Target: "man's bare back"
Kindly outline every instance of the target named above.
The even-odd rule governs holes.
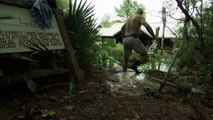
[[[124,34],[126,36],[134,35],[139,36],[140,32],[141,25],[143,25],[152,36],[154,39],[155,37],[154,33],[152,29],[146,21],[144,17],[142,15],[138,14],[134,14],[133,16],[129,17],[129,18],[122,28],[122,31],[125,31]]]
[[[144,18],[140,15],[136,14],[132,16],[127,20],[125,27],[125,36],[134,35],[139,35],[140,31],[139,33],[141,25],[141,20]]]

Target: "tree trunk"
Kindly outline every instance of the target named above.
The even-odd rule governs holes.
[[[202,28],[200,26],[196,20],[195,22],[195,19],[191,16],[190,16],[188,11],[184,8],[182,2],[184,2],[180,0],[176,0],[178,6],[184,14],[186,18],[190,21],[191,21],[195,28],[197,32],[198,38],[199,43],[200,45],[199,49],[202,51],[204,47],[203,34]]]

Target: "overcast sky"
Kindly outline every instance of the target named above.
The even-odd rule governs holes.
[[[95,6],[94,10],[95,8],[94,14],[95,12],[95,17],[98,19],[97,22],[100,22],[104,16],[106,14],[110,15],[112,20],[114,17],[116,20],[116,13],[114,8],[116,7],[119,8],[119,7],[123,2],[123,0],[86,0],[88,4],[89,3],[90,3]],[[169,0],[137,0],[138,3],[144,5],[146,9],[146,18],[147,22],[160,22],[162,21],[161,16],[161,12],[163,4],[163,1],[167,1]],[[173,19],[171,19],[167,18],[167,21],[173,21]],[[213,1],[211,0],[203,0],[204,2],[207,1]],[[174,2],[174,6],[177,6],[176,3],[177,2]],[[180,14],[176,14],[178,16],[180,16]],[[174,1],[175,0],[171,0],[169,1]],[[210,4],[209,2],[208,4]],[[180,11],[178,12],[180,13]]]
[[[112,18],[115,18],[116,16],[115,7],[119,8],[120,4],[124,3],[123,2],[123,0],[86,0],[93,5],[95,5],[95,15],[99,22],[103,18],[105,14],[109,14]],[[161,17],[160,19],[161,14],[160,12],[162,8],[162,4],[163,4],[162,0],[137,0],[138,3],[144,5],[146,9],[146,17],[147,21],[153,22],[160,21],[161,21]]]

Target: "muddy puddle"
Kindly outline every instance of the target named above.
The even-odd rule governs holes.
[[[112,75],[112,77],[116,80],[106,81],[107,85],[109,85],[111,92],[112,93],[127,94],[131,96],[137,96],[145,94],[147,90],[152,91],[157,91],[159,88],[160,86],[161,85],[155,82],[150,80],[146,74],[142,73],[138,75],[133,71],[130,69],[129,68],[127,72],[122,72],[122,71]]]

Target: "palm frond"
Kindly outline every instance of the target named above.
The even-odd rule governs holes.
[[[96,24],[96,19],[94,19],[94,13],[93,15],[94,9],[94,5],[88,4],[87,5],[87,1],[84,1],[80,0],[78,3],[78,0],[75,0],[72,4],[71,0],[70,1],[69,8],[69,12],[65,17],[65,22],[68,32],[70,39],[73,45],[77,55],[75,56],[84,57],[82,56],[93,57],[88,54],[88,49],[92,48],[92,47],[97,40],[98,40],[100,36],[98,33],[99,33],[98,28]],[[80,58],[83,59],[85,58]]]

